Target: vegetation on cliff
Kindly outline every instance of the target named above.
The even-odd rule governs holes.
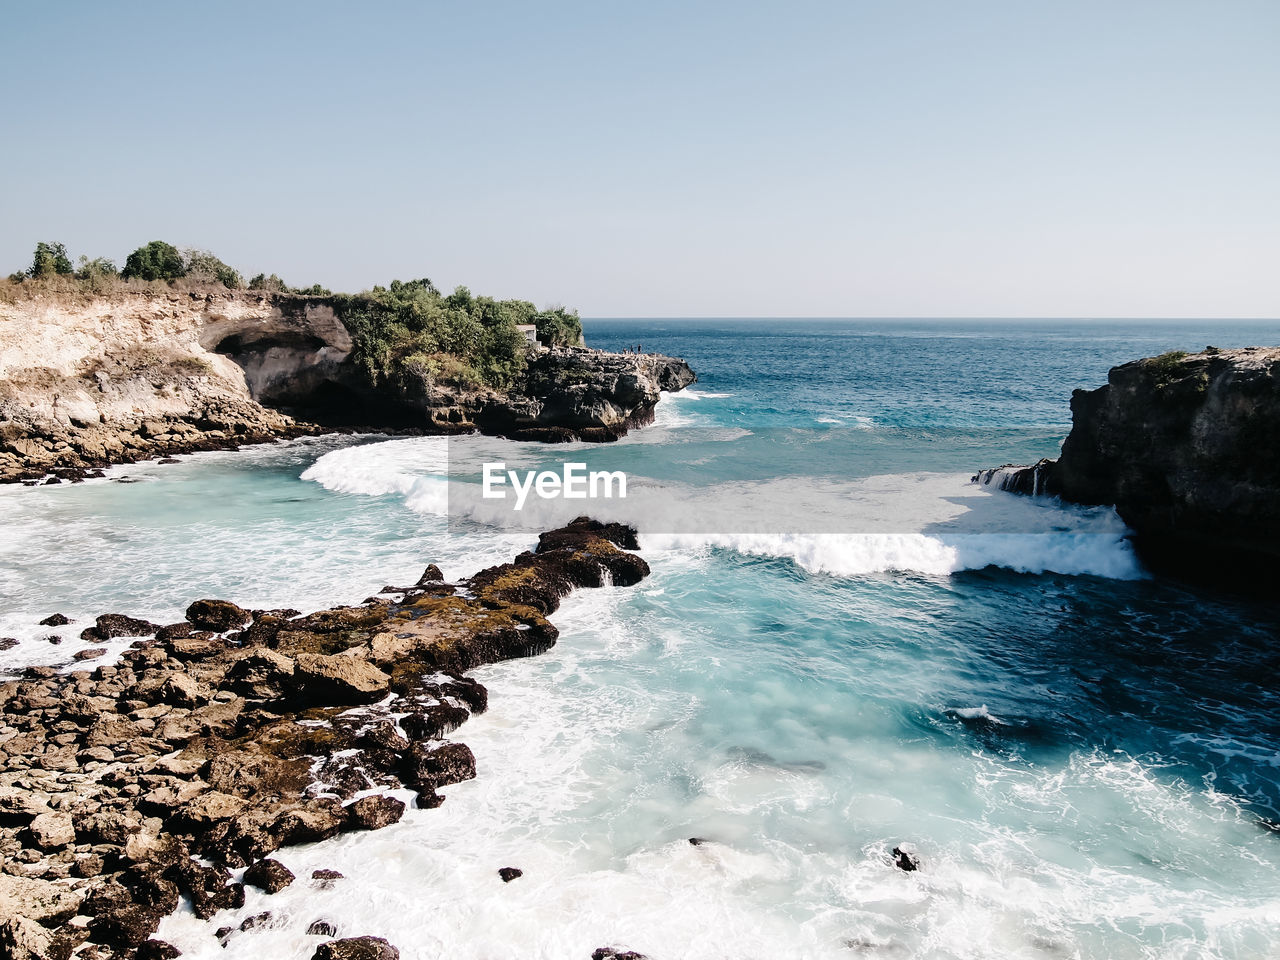
[[[207,250],[185,249],[156,239],[138,248],[128,255],[122,271],[106,258],[82,259],[75,270],[63,243],[37,243],[30,268],[11,274],[7,284],[0,284],[0,299],[11,300],[38,295],[74,297],[173,291],[214,292],[247,290],[256,295],[326,297],[353,337],[353,358],[374,386],[389,385],[406,389],[437,385],[457,389],[506,389],[520,377],[525,367],[526,343],[518,325],[534,324],[544,346],[579,344],[583,330],[577,312],[558,306],[539,311],[532,302],[477,296],[461,285],[446,296],[428,279],[395,282],[356,294],[334,294],[317,284],[306,288],[291,288],[276,275],[257,274],[246,283],[241,273]]]

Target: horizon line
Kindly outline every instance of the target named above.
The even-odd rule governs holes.
[[[1280,323],[1280,316],[1093,316],[1005,315],[1001,316],[971,315],[737,315],[730,314],[640,315],[591,316],[583,314],[580,318],[585,321],[688,320],[811,320],[898,321],[938,320],[955,321],[1056,321],[1079,322],[1141,321],[1162,322],[1199,322],[1210,321]]]

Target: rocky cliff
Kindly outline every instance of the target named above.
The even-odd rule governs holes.
[[[52,474],[69,479],[108,464],[349,427],[449,431],[476,430],[527,439],[612,440],[651,418],[661,391],[681,389],[695,378],[686,364],[673,358],[608,354],[583,348],[559,348],[531,353],[525,376],[507,392],[440,385],[423,378],[376,386],[352,359],[353,339],[335,312],[333,298],[236,292],[142,292],[81,300],[40,297],[0,304],[0,481],[33,480]]]
[[[1280,348],[1252,348],[1157,356],[1112,368],[1106,385],[1093,391],[1075,390],[1072,399],[1073,426],[1057,461],[1043,461],[1031,467],[983,471],[974,479],[1020,493],[1042,493],[1085,504],[1112,504],[1135,533],[1145,558],[1154,567],[1201,575],[1219,573],[1232,578],[1272,578],[1280,567]]]

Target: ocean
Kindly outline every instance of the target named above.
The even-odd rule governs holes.
[[[969,483],[976,469],[1055,455],[1070,426],[1070,391],[1102,385],[1111,365],[1164,351],[1277,343],[1278,325],[1232,321],[722,320],[586,320],[591,346],[667,353],[688,360],[700,379],[688,392],[663,397],[654,423],[615,444],[542,446],[485,438],[325,437],[110,469],[104,481],[0,490],[0,634],[21,640],[0,654],[0,668],[68,663],[86,620],[109,610],[169,623],[197,597],[223,597],[247,607],[323,608],[416,579],[428,562],[459,578],[530,547],[538,530],[585,511],[582,503],[544,502],[524,514],[474,496],[480,463],[533,467],[572,459],[628,472],[628,498],[590,504],[593,515],[635,523],[652,575],[636,587],[578,591],[552,617],[562,634],[548,654],[478,669],[491,706],[452,735],[474,749],[479,778],[444,790],[448,802],[376,833],[349,835],[276,854],[297,875],[334,867],[348,879],[325,891],[301,881],[271,897],[250,887],[245,908],[202,922],[187,910],[167,919],[157,934],[191,957],[308,959],[320,940],[305,929],[325,918],[344,936],[384,935],[408,958],[583,958],[602,945],[624,945],[658,960],[709,958],[1262,958],[1280,954],[1280,605],[1150,577],[1132,551],[1114,511],[1017,498]],[[265,911],[272,917],[219,943],[212,931]],[[892,865],[895,846],[919,858],[917,872]],[[37,626],[54,611],[79,621],[62,629]],[[511,884],[497,878],[505,865],[525,871]],[[110,641],[107,660],[130,641]]]

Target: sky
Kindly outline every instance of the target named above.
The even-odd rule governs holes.
[[[330,3],[63,2],[7,5],[0,79],[6,105],[0,127],[0,271],[26,266],[36,240],[63,241],[71,252],[115,259],[153,238],[212,251],[247,274],[276,272],[289,283],[355,291],[396,278],[430,277],[439,287],[576,307],[586,316],[1280,317],[1280,1],[842,0],[838,2]]]

